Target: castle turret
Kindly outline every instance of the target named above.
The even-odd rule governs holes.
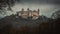
[[[29,11],[29,7],[27,10]]]
[[[38,7],[38,16],[40,11]]]
[[[24,11],[23,7],[22,10],[23,11]]]
[[[23,7],[21,10],[21,17],[24,11]]]
[[[28,18],[29,16],[29,8],[27,8],[28,14]]]

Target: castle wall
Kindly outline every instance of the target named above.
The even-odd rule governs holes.
[[[23,18],[34,17],[31,19],[37,19],[39,16],[39,11],[34,11],[28,10],[30,11],[22,11],[24,12],[20,11],[19,13],[19,17],[20,16]]]
[[[34,12],[32,12],[32,16],[33,18],[31,19],[37,19],[39,16],[38,11]]]
[[[32,11],[29,12],[29,17],[33,16],[32,15]]]
[[[32,16],[39,16],[38,12],[32,12]]]
[[[21,17],[26,18],[28,17],[28,12],[26,11],[24,11],[21,16]]]

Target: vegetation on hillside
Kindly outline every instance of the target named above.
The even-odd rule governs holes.
[[[16,15],[12,15],[4,17],[5,18],[0,19],[0,34],[56,34],[60,32],[60,18],[59,18],[60,14],[57,14],[60,12],[60,11],[58,11],[54,13],[53,15],[54,15],[54,16],[52,16],[53,18],[55,16],[54,14],[57,13],[55,14],[58,15],[57,17],[56,15],[57,18],[53,19],[52,18],[48,18],[45,16],[39,16],[39,18],[35,20],[29,19],[25,19]]]

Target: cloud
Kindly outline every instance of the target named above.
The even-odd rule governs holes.
[[[44,3],[55,4],[60,4],[60,0],[20,0],[21,4],[22,3],[26,3],[24,2],[31,3]],[[20,1],[18,0],[16,0],[18,1]]]

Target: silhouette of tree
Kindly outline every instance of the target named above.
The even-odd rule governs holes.
[[[6,12],[5,9],[7,6],[8,8],[6,9],[12,11],[11,7],[14,6],[15,0],[0,0],[0,10],[4,10],[5,11],[0,11],[1,12]]]
[[[60,10],[59,10],[55,12],[54,12],[51,17],[54,19],[60,18]]]

